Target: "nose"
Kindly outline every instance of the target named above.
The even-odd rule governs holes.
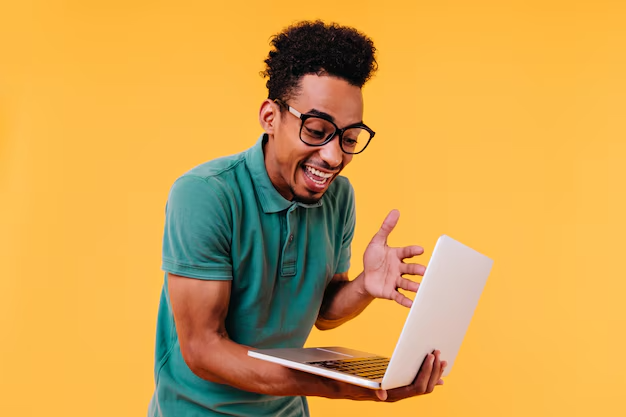
[[[339,167],[343,159],[343,152],[340,146],[339,138],[338,135],[329,142],[320,148],[319,153],[320,157],[332,168]]]

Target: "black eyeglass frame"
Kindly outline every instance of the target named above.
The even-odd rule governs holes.
[[[362,153],[367,147],[375,135],[374,131],[363,123],[358,123],[350,125],[342,129],[337,126],[333,121],[323,115],[303,114],[289,105],[281,99],[275,99],[274,102],[288,110],[292,114],[301,120],[301,124],[299,133],[299,137],[302,142],[309,146],[318,147],[324,146],[328,143],[338,134],[340,147],[344,153],[354,155]],[[302,131],[305,121],[311,118],[318,118],[326,121],[333,125],[335,131],[328,135],[324,141],[318,144],[312,144],[307,142],[302,139]],[[365,130],[370,134],[369,140],[361,150],[357,152],[349,152],[344,149],[342,139],[344,132],[352,128],[359,128]]]

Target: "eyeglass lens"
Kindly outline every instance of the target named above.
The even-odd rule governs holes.
[[[330,135],[334,134],[336,130],[335,126],[325,119],[314,117],[304,120],[300,134],[301,140],[310,145],[318,146],[324,143]],[[348,153],[357,153],[363,150],[370,140],[370,132],[361,128],[350,128],[343,132],[341,140],[341,146],[344,151]]]

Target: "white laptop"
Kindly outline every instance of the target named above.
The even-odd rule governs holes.
[[[443,375],[448,375],[452,367],[493,264],[491,259],[445,235],[438,240],[394,351],[390,359],[365,352],[341,347],[265,349],[249,350],[249,356],[283,365],[290,368],[374,389],[391,389],[412,384],[427,354],[437,350],[441,352],[440,358],[448,363]]]

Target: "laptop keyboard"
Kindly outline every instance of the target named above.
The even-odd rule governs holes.
[[[383,377],[389,363],[389,359],[382,357],[371,357],[367,358],[354,358],[328,361],[308,362],[308,364],[317,366],[369,379],[379,379]]]

